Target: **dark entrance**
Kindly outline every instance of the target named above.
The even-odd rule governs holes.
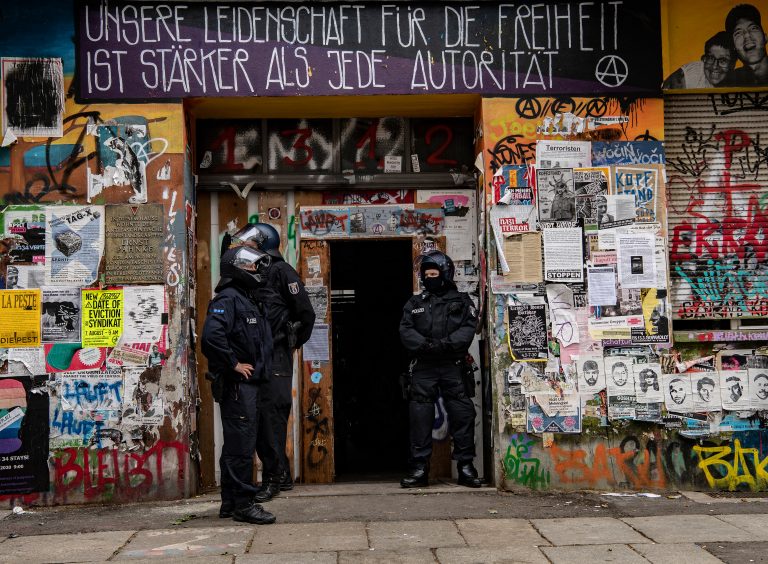
[[[408,408],[400,390],[399,375],[407,365],[407,359],[399,340],[398,328],[403,306],[412,294],[412,243],[410,240],[331,241],[331,296],[333,339],[333,395],[335,430],[335,463],[337,480],[388,479],[406,469],[408,453]]]

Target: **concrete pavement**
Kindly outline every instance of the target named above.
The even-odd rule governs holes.
[[[390,483],[323,487],[301,486],[266,505],[278,515],[278,524],[258,527],[217,518],[218,502],[214,494],[189,500],[121,506],[34,508],[24,513],[7,515],[0,523],[0,562],[48,563],[81,562],[176,562],[267,563],[478,563],[671,562],[683,560],[688,564],[726,562],[768,562],[768,506],[761,503],[737,503],[692,495],[675,495],[658,498],[610,498],[598,493],[507,495],[489,489],[471,492],[446,485],[414,492],[400,489]],[[529,516],[509,516],[516,501]],[[348,518],[368,511],[370,519]],[[538,499],[538,512],[531,510]]]

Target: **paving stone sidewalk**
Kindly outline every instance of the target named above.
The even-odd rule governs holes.
[[[172,563],[185,561],[247,564],[268,563],[434,563],[449,564],[472,563],[567,563],[590,562],[662,563],[684,561],[688,564],[727,562],[764,562],[768,535],[765,531],[768,514],[738,514],[734,515],[670,515],[633,518],[587,517],[545,519],[459,519],[404,521],[367,521],[281,524],[257,527],[228,521],[217,527],[175,528],[156,530],[128,530],[61,535],[57,534],[9,537],[0,540],[0,562],[28,564],[78,562],[157,562]]]

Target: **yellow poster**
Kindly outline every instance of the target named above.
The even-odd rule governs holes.
[[[114,347],[122,333],[123,325],[123,290],[86,290],[82,291],[82,348],[97,347]]]
[[[0,348],[13,348],[36,347],[41,345],[41,289],[25,289],[23,290],[0,290]]]
[[[746,4],[729,0],[710,0],[704,3],[699,0],[665,0],[663,6],[668,24],[664,38],[664,89],[698,89],[755,87],[768,85],[768,58],[763,18],[768,18],[768,0],[752,0]]]

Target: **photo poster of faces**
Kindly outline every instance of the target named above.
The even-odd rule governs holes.
[[[604,367],[604,359],[602,355],[580,355],[577,361],[578,389],[580,394],[590,396],[598,393],[606,388],[606,375]]]
[[[706,10],[701,10],[701,4],[694,0],[676,0],[669,3],[668,10],[669,31],[667,38],[669,46],[665,60],[663,90],[728,88],[749,86],[754,88],[768,85],[768,58],[766,54],[766,39],[764,23],[768,17],[768,0],[750,0],[747,4],[725,0],[709,2]]]
[[[608,397],[608,410],[610,419],[635,419],[637,400],[633,369],[633,358],[628,356],[613,356],[604,358]]]

